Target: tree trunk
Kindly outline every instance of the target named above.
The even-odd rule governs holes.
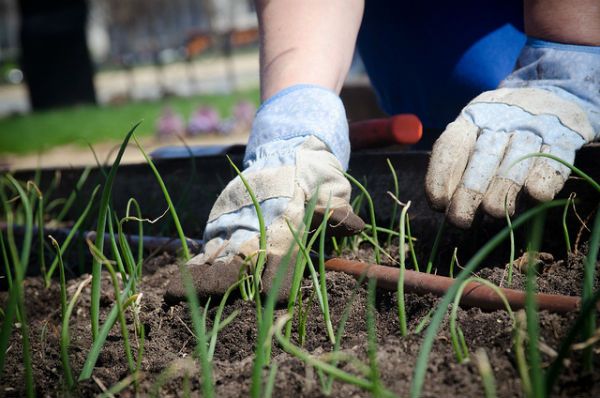
[[[86,0],[19,0],[19,5],[21,20],[20,36],[21,44],[21,65],[28,88],[31,105],[34,111],[80,104],[96,104],[96,99],[93,78],[93,68],[86,40],[87,4]]]

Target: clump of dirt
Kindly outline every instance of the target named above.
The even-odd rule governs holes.
[[[187,304],[165,306],[162,295],[169,280],[178,276],[173,257],[164,256],[147,268],[139,287],[142,293],[140,317],[145,327],[146,339],[142,363],[143,374],[138,386],[130,385],[120,395],[131,396],[137,390],[141,395],[180,396],[186,388],[201,395],[199,370],[192,359],[195,342]],[[400,336],[395,293],[377,292],[376,319],[378,343],[377,359],[382,380],[385,387],[401,396],[407,395],[423,335],[413,332],[439,301],[437,297],[408,294],[405,298],[410,335],[404,338]],[[37,395],[54,396],[64,394],[62,370],[59,353],[60,321],[59,287],[57,283],[46,289],[41,278],[28,278],[25,290]],[[214,359],[214,378],[217,397],[247,396],[249,392],[256,332],[255,304],[233,298],[225,308],[223,318],[238,311],[234,320],[220,332]],[[475,308],[461,308],[458,313],[460,324],[471,352],[481,347],[487,351],[497,383],[498,397],[521,396],[522,392],[512,345],[512,325],[510,317],[504,311],[484,312]],[[484,393],[477,367],[471,362],[458,365],[452,349],[446,320],[434,343],[429,362],[423,397],[455,396],[482,397]],[[357,287],[355,279],[343,274],[329,272],[327,277],[332,323],[337,326],[345,309],[350,305],[350,313],[341,346],[343,351],[367,362],[366,304],[368,295],[364,287]],[[323,397],[318,376],[314,369],[284,351],[275,343],[273,347],[273,360],[278,366],[273,395],[279,397]],[[122,345],[119,327],[115,326],[109,336],[94,370],[94,379],[80,383],[75,395],[88,396],[95,395],[130,375]],[[539,269],[539,291],[575,295],[580,293],[582,269],[580,257],[545,265]],[[84,291],[71,320],[71,363],[76,376],[81,369],[91,344],[89,313],[90,291],[89,285]],[[557,396],[600,396],[600,372],[583,378],[579,359],[580,354],[576,353],[558,382]],[[12,337],[4,373],[0,382],[0,395],[17,397],[24,394],[22,357],[20,349],[21,329],[16,328]],[[332,350],[317,303],[314,299],[309,309],[306,339],[303,348],[313,355],[319,355]],[[541,339],[547,346],[556,349],[574,321],[576,314],[560,315],[540,312]],[[336,381],[331,395],[335,397],[363,396],[368,394],[356,387]],[[103,278],[102,319],[106,317],[113,303],[113,289],[106,274]],[[478,275],[498,283],[505,273],[503,268],[482,269]],[[524,286],[524,276],[515,270],[513,286],[517,288]],[[69,296],[87,275],[69,282]],[[310,282],[304,280],[305,304],[310,300]],[[356,367],[348,363],[341,365],[343,369],[356,373]],[[4,291],[0,296],[0,304],[5,305],[7,296]],[[215,306],[208,311],[209,319],[213,319],[216,311]],[[277,309],[276,319],[285,313],[285,309]],[[548,363],[552,358],[543,353],[543,362]],[[298,344],[298,336],[295,332],[291,338]],[[128,322],[132,326],[132,314],[128,312]],[[136,352],[137,342],[133,340],[132,345]],[[596,367],[600,365],[596,355]]]

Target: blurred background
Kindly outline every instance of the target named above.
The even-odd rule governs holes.
[[[147,150],[166,145],[198,145],[245,143],[259,99],[258,29],[253,0],[0,0],[0,167],[7,169],[89,164],[96,162],[88,146],[93,145],[98,157],[108,156],[134,122],[144,120],[138,131]],[[354,95],[353,87],[369,87],[358,57],[353,66],[343,97],[349,107],[350,118],[361,119],[379,114],[372,92]],[[140,160],[133,150],[125,161]],[[354,98],[360,98],[360,106],[352,106]]]

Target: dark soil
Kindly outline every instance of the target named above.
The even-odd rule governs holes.
[[[195,343],[187,305],[165,306],[162,295],[170,278],[178,277],[173,258],[165,255],[147,266],[139,291],[143,292],[141,318],[145,326],[146,341],[142,364],[143,374],[138,390],[140,395],[183,396],[187,384],[194,395],[201,395],[198,370],[191,358]],[[34,370],[37,393],[41,396],[64,395],[59,349],[60,319],[59,288],[58,283],[46,290],[40,277],[26,280],[26,303],[34,361]],[[254,304],[236,298],[226,306],[224,317],[238,310],[240,315],[220,333],[215,353],[214,374],[217,396],[222,397],[248,396],[249,391],[256,331]],[[499,397],[523,396],[513,353],[510,317],[504,311],[484,312],[475,308],[459,309],[459,321],[471,352],[482,346],[491,360]],[[422,334],[410,333],[408,337],[400,338],[395,293],[378,292],[377,307],[378,363],[383,383],[387,388],[401,396],[408,395],[413,369],[422,339]],[[471,362],[458,365],[452,349],[446,320],[432,349],[423,397],[446,397],[450,396],[481,397],[484,393],[477,367]],[[279,364],[273,397],[322,396],[317,373],[273,344],[273,361]],[[129,375],[118,326],[114,326],[98,361],[93,380],[80,383],[75,395],[92,396],[113,385]],[[543,292],[578,295],[581,289],[581,257],[575,256],[566,261],[553,261],[540,267],[539,290]],[[71,362],[76,376],[80,371],[91,344],[88,285],[76,307],[71,320]],[[366,361],[366,290],[361,287],[353,304],[342,345],[344,351]],[[583,378],[578,353],[572,359],[557,384],[555,396],[600,396],[600,372]],[[13,333],[4,376],[0,381],[0,396],[24,396],[22,359],[20,349],[20,328]],[[349,302],[357,282],[345,274],[327,273],[327,280],[334,328]],[[575,314],[564,316],[542,312],[540,318],[542,342],[555,350],[575,319]],[[316,355],[328,352],[332,347],[328,340],[318,306],[314,303],[308,318],[306,350]],[[410,295],[406,299],[409,330],[413,331],[439,300],[435,297]],[[332,395],[336,397],[367,396],[366,392],[347,384],[335,382]],[[103,281],[102,315],[106,316],[113,303],[112,287],[106,274]],[[480,270],[479,275],[498,283],[505,272],[503,267]],[[524,276],[515,270],[513,287],[519,288],[524,285]],[[85,277],[69,281],[69,297]],[[131,385],[121,392],[121,396],[135,396],[135,388]],[[159,376],[166,381],[158,392],[154,388]],[[7,293],[1,293],[0,304],[4,305]],[[543,353],[543,362],[548,363],[552,358]],[[216,307],[209,310],[209,318],[213,319]],[[353,372],[352,367],[346,363],[343,368]],[[276,318],[285,313],[279,309]],[[596,355],[596,370],[600,366]]]

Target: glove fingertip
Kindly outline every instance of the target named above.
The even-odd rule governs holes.
[[[521,189],[521,185],[509,179],[500,177],[495,177],[490,185],[482,202],[482,207],[485,212],[495,218],[501,218],[505,217],[507,211],[510,217],[514,214],[516,203],[516,198],[518,193]]]
[[[564,185],[567,178],[557,169],[544,162],[538,162],[531,171],[525,184],[526,193],[534,199],[540,202],[546,202],[552,200],[557,193],[561,190]]]
[[[459,187],[456,191],[453,196],[447,212],[447,217],[450,223],[461,229],[468,229],[472,223],[478,208],[484,195],[479,192],[462,187]]]
[[[444,132],[434,144],[426,176],[425,185],[426,196],[432,208],[439,211],[443,211],[447,208],[451,201],[452,196],[462,177],[466,167],[472,150],[475,144],[479,128],[462,116],[459,116],[455,121],[449,124]]]
[[[327,224],[327,234],[337,238],[346,237],[356,235],[363,231],[365,228],[365,222],[357,215],[353,211],[351,205],[347,205],[330,209],[330,212]],[[325,212],[326,208],[320,207],[315,208],[315,209],[312,221],[311,229],[317,229],[325,217]]]

